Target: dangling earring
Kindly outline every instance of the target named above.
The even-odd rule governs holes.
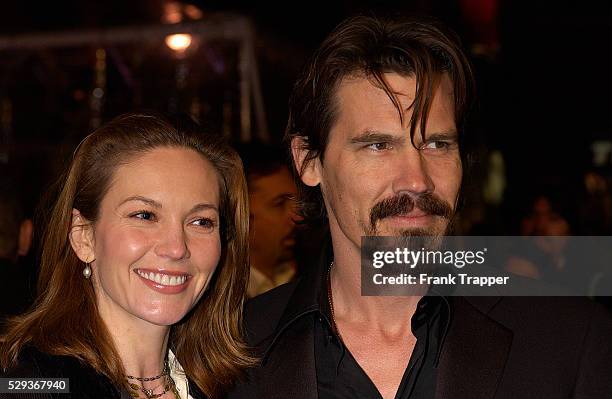
[[[89,261],[88,263],[87,261],[86,263],[82,273],[85,278],[85,279],[89,279],[91,276],[92,272]]]

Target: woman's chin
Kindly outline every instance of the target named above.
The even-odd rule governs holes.
[[[160,326],[170,326],[175,324],[182,320],[185,316],[187,312],[183,311],[164,311],[151,314],[143,314],[140,318],[152,324]]]

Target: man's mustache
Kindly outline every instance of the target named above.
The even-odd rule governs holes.
[[[399,195],[382,200],[373,207],[370,213],[370,222],[372,229],[375,229],[376,222],[387,217],[400,216],[406,215],[412,211],[415,207],[424,213],[449,219],[453,216],[453,210],[449,204],[432,193],[425,193],[413,198],[413,196],[406,194]]]

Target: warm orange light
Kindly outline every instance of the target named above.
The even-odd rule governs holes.
[[[192,43],[192,39],[191,35],[187,34],[173,34],[175,35],[170,35],[166,37],[165,42],[168,47],[173,50],[178,52],[186,50]]]
[[[164,8],[162,19],[163,23],[172,24],[180,23],[183,18],[181,11],[181,5],[175,1],[171,1],[164,4],[163,8]]]

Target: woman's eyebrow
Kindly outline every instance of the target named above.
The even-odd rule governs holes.
[[[135,196],[131,196],[122,201],[119,205],[120,206],[128,202],[133,201],[137,201],[145,203],[155,208],[162,208],[162,204],[152,199],[142,196],[137,196],[139,195]]]
[[[218,214],[218,209],[215,205],[207,203],[201,203],[194,206],[189,213],[194,213],[199,211],[211,209],[217,212]]]

